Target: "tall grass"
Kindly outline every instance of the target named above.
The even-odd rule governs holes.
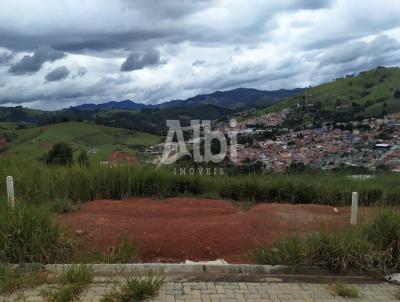
[[[389,173],[378,174],[373,178],[362,180],[350,178],[345,175],[332,172],[320,172],[312,174],[294,175],[284,174],[234,176],[174,176],[173,171],[166,169],[157,169],[147,166],[123,166],[110,168],[93,165],[89,167],[72,166],[68,167],[53,167],[35,162],[20,161],[8,158],[0,158],[0,181],[10,174],[14,177],[16,195],[17,199],[37,203],[52,201],[56,199],[63,199],[75,202],[84,202],[89,200],[106,198],[119,199],[134,196],[156,196],[165,197],[183,194],[259,202],[316,203],[330,205],[348,205],[351,201],[351,191],[357,191],[360,195],[360,204],[365,205],[371,205],[380,202],[391,205],[397,205],[400,200],[400,175]],[[0,198],[6,198],[5,184],[0,184]]]
[[[0,262],[18,263],[25,262],[41,262],[48,263],[60,261],[64,261],[71,253],[74,246],[71,240],[66,237],[62,228],[53,221],[45,208],[24,204],[18,204],[16,208],[12,210],[4,201],[0,201]]]
[[[309,234],[306,238],[294,237],[277,241],[269,248],[261,247],[255,248],[252,252],[253,257],[256,262],[260,264],[281,264],[305,266],[317,266],[326,268],[335,271],[345,272],[350,270],[367,271],[385,273],[397,271],[400,267],[400,214],[391,210],[386,210],[376,213],[372,221],[364,223],[355,228],[348,228],[336,230],[322,230],[318,232]]]

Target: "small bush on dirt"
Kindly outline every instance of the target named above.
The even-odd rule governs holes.
[[[59,261],[64,261],[70,255],[74,245],[71,239],[67,238],[63,229],[52,220],[48,212],[45,208],[18,203],[14,210],[5,202],[0,202],[0,261],[11,263],[30,262],[38,262],[47,263]]]
[[[13,270],[8,266],[4,264],[0,264],[0,294],[10,294],[20,289],[33,288],[39,285],[47,282],[47,275],[43,273],[39,272],[23,272],[19,270]]]
[[[72,265],[61,275],[58,281],[61,285],[58,289],[48,290],[43,290],[42,295],[47,301],[56,302],[68,302],[72,301],[77,298],[82,291],[92,282],[93,278],[93,274],[87,265]]]
[[[141,301],[145,299],[151,298],[156,296],[159,290],[166,280],[162,277],[157,275],[151,274],[146,277],[128,277],[127,282],[124,286],[121,287],[119,291],[115,290],[107,294],[102,298],[101,302],[122,302]]]
[[[358,227],[331,231],[322,230],[321,232],[311,234],[303,239],[296,237],[282,240],[275,242],[271,248],[257,248],[252,251],[253,257],[257,263],[264,264],[284,264],[304,266],[318,266],[330,269],[336,271],[360,270],[387,273],[397,270],[400,266],[400,214],[393,211],[383,211],[376,214],[371,222],[362,224]]]
[[[331,285],[330,288],[332,290],[333,294],[341,297],[354,298],[358,298],[359,296],[359,289],[355,286],[353,285],[345,284],[340,280],[338,280],[338,281]]]

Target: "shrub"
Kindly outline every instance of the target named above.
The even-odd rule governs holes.
[[[79,155],[77,160],[79,165],[82,167],[88,167],[90,164],[88,156],[86,151],[82,150],[81,151]]]
[[[65,260],[71,252],[74,245],[72,241],[66,237],[65,233],[60,226],[53,222],[47,210],[42,207],[37,207],[21,203],[18,203],[14,211],[6,202],[0,202],[0,261],[12,263],[27,262],[43,262],[47,263],[61,261]]]
[[[49,152],[46,159],[46,163],[49,164],[64,165],[68,165],[72,164],[73,160],[73,153],[72,149],[67,143],[61,142],[60,143],[56,143]]]

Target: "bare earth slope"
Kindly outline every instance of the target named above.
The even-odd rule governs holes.
[[[77,230],[84,231],[84,250],[95,248],[105,250],[116,244],[123,234],[137,241],[140,247],[140,257],[143,262],[178,262],[186,260],[213,260],[221,258],[233,263],[251,263],[248,250],[258,244],[270,244],[279,237],[296,232],[303,234],[313,230],[318,230],[322,224],[337,227],[347,225],[350,220],[350,208],[339,208],[339,212],[335,214],[332,207],[315,205],[263,204],[259,204],[246,211],[226,200],[198,199],[182,197],[159,200],[148,198],[137,198],[119,201],[115,200],[100,200],[86,203],[77,211],[63,215],[58,219],[73,232]],[[370,209],[364,208],[359,211],[364,215],[370,213]]]

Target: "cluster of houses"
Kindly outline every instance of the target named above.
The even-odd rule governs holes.
[[[279,172],[284,171],[294,163],[301,163],[314,169],[331,169],[344,166],[357,167],[364,167],[373,170],[383,168],[395,171],[400,171],[400,114],[389,115],[382,119],[373,118],[352,122],[352,130],[344,127],[334,127],[327,122],[323,127],[297,131],[285,129],[272,139],[266,139],[257,134],[278,129],[285,120],[292,109],[285,109],[278,112],[266,114],[253,118],[242,120],[233,128],[227,123],[220,123],[215,125],[215,129],[225,133],[234,130],[238,133],[238,138],[242,135],[253,137],[255,139],[237,145],[237,165],[242,165],[254,162],[261,162],[266,170]],[[150,147],[145,153],[149,155],[162,155],[164,144],[159,144]]]
[[[285,170],[294,163],[301,163],[314,169],[331,169],[344,166],[362,167],[374,170],[382,168],[400,172],[400,114],[387,115],[384,119],[368,119],[351,123],[355,127],[349,131],[339,128],[334,128],[328,123],[321,128],[307,129],[300,131],[289,131],[277,136],[274,140],[268,139],[255,141],[250,144],[238,146],[237,165],[255,161],[261,161],[266,169],[279,172]],[[240,123],[240,132],[247,128],[242,125],[254,125],[252,120],[245,120]],[[264,124],[275,124],[276,116],[275,114],[271,123],[264,120]],[[287,116],[288,111],[283,111],[281,117]],[[251,135],[252,131],[246,131],[247,135]],[[268,119],[268,115],[264,115],[263,119]],[[256,129],[252,129],[255,134]]]

